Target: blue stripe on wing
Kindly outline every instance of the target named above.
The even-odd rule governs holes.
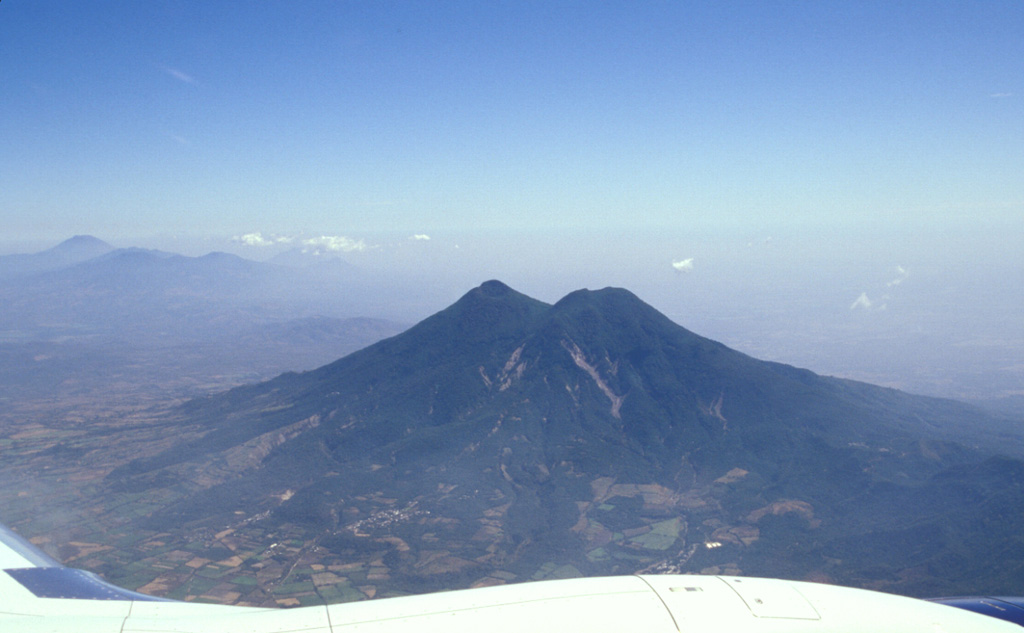
[[[82,570],[62,567],[35,567],[31,568],[10,569],[5,572],[36,596],[42,598],[103,600],[166,601],[163,599],[122,589],[106,582],[93,573]]]
[[[996,597],[973,596],[969,597],[957,597],[930,599],[929,601],[943,604],[998,618],[1024,626],[1024,598],[1016,597]]]
[[[158,598],[122,589],[108,583],[95,574],[82,570],[67,568],[0,523],[0,569],[39,598],[52,598],[98,600],[165,601]]]

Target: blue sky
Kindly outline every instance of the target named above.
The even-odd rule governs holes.
[[[74,2],[6,0],[0,10],[0,213],[9,236],[57,240],[79,232],[128,241],[149,235],[327,234],[353,236],[383,231],[426,233],[457,229],[527,230],[660,231],[695,225],[778,228],[797,225],[877,224],[884,229],[924,222],[1016,222],[1024,209],[1024,6],[1019,2],[447,2]]]

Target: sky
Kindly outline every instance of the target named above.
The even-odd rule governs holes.
[[[364,266],[445,276],[451,286],[498,276],[547,301],[579,286],[627,285],[672,316],[780,359],[807,362],[844,327],[863,334],[874,326],[849,322],[868,313],[886,318],[885,338],[912,331],[951,333],[968,313],[985,336],[1024,347],[1019,320],[1024,198],[1024,4],[1018,0],[982,2],[531,2],[314,2],[5,0],[0,8],[0,254],[47,247],[75,234],[92,234],[119,246],[148,245],[193,254],[223,249],[260,260],[287,248],[328,249]],[[801,343],[789,337],[770,343],[787,325],[806,335],[828,319],[840,324]],[[897,298],[917,284],[914,303]],[[838,350],[823,364],[842,367]]]
[[[0,7],[0,119],[1,209],[7,230],[54,240],[77,232],[138,238],[147,234],[352,234],[396,230],[414,233],[453,229],[592,229],[675,228],[688,222],[737,226],[843,221],[920,223],[969,216],[1020,216],[1024,202],[1024,37],[1024,6],[1019,2],[715,2],[174,2],[9,0]]]

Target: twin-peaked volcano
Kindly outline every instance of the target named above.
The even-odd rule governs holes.
[[[929,592],[940,586],[927,566],[944,564],[942,544],[977,537],[967,517],[997,517],[999,503],[1018,502],[1024,493],[1006,483],[1024,475],[1015,458],[991,458],[993,444],[1018,452],[1019,438],[997,437],[995,419],[953,402],[918,397],[751,358],[678,326],[624,289],[579,290],[548,306],[491,280],[407,331],[318,369],[191,402],[179,411],[180,423],[197,438],[115,470],[108,479],[120,491],[162,489],[179,499],[146,519],[146,526],[160,531],[207,526],[237,530],[298,529],[319,564],[378,564],[384,592],[512,581],[556,575],[626,573],[649,568],[723,571],[828,578]],[[892,540],[912,541],[926,532],[939,541],[931,548],[892,552]],[[961,579],[994,572],[973,561],[958,573]]]

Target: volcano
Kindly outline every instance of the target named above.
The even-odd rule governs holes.
[[[1024,561],[1023,519],[1007,508],[1024,507],[1024,468],[1020,436],[1013,424],[957,402],[922,397],[756,359],[686,330],[624,289],[577,290],[552,305],[528,297],[497,281],[488,281],[407,331],[320,368],[188,402],[167,419],[192,433],[175,447],[116,468],[105,480],[113,491],[171,500],[138,521],[138,528],[164,533],[227,529],[254,542],[282,530],[295,537],[294,560],[332,569],[361,562],[379,595],[559,577],[659,571],[752,574],[823,580],[917,594],[1024,590],[1017,561]]]

